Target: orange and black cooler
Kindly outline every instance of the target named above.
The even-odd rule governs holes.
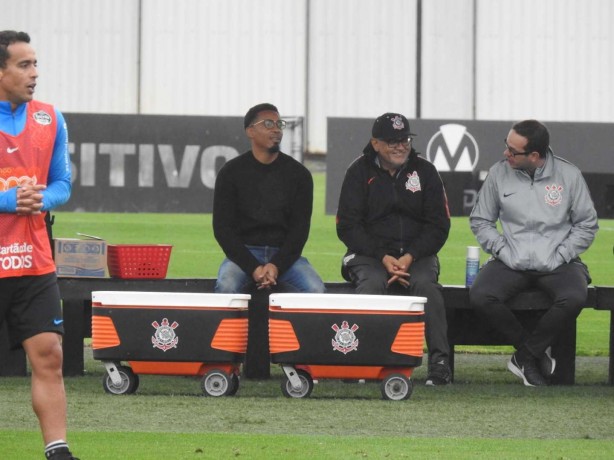
[[[106,392],[113,394],[135,393],[139,383],[138,374],[179,375],[202,376],[202,390],[205,395],[214,396],[233,395],[238,391],[240,367],[246,352],[248,327],[247,312],[249,295],[239,294],[217,294],[150,292],[97,291],[92,293],[92,338],[93,358],[104,362],[107,372],[103,379],[103,386]],[[127,361],[129,366],[120,365],[122,361]]]
[[[313,379],[373,380],[381,382],[382,396],[386,399],[400,400],[409,398],[412,391],[411,375],[415,367],[421,365],[424,345],[424,305],[428,299],[423,297],[370,295],[323,294],[271,294],[269,301],[269,334],[271,361],[281,365],[286,377],[282,384],[282,391],[285,396],[299,398],[309,396],[313,388]]]

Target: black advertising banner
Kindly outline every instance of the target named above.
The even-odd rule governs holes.
[[[73,178],[73,192],[70,201],[58,210],[65,211],[122,212],[211,213],[215,178],[225,162],[249,149],[249,143],[244,131],[242,117],[92,114],[64,113],[68,126]],[[413,146],[437,167],[446,186],[452,215],[460,216],[469,214],[482,181],[490,166],[503,157],[503,141],[513,123],[505,121],[410,120],[411,129],[417,136]],[[614,124],[546,122],[551,132],[551,144],[555,153],[572,162],[583,171],[600,217],[605,218],[614,217],[614,148],[610,137]],[[369,140],[372,120],[351,118],[328,118],[326,213],[335,214],[340,190],[346,168],[359,155]],[[285,118],[289,121],[282,144],[282,150],[301,161],[303,147],[301,118]]]
[[[436,166],[446,187],[451,214],[455,216],[468,215],[472,208],[480,186],[489,168],[496,162],[503,159],[504,141],[513,123],[509,121],[425,120],[409,120],[412,133],[418,134],[413,143],[416,150]],[[598,123],[543,122],[549,127],[552,148],[556,154],[572,162],[582,171],[590,189],[600,218],[614,218],[614,145],[611,140],[614,124]],[[345,171],[351,162],[361,154],[363,149],[369,141],[373,119],[328,118],[326,213],[333,215],[336,211],[338,199]]]
[[[249,143],[244,133],[242,117],[220,117],[80,114],[66,113],[65,117],[68,127],[73,176],[73,191],[70,201],[60,209],[64,211],[76,210],[94,212],[211,212],[213,200],[213,190],[216,174],[226,161],[249,149]]]

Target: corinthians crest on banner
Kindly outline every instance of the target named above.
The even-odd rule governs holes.
[[[358,325],[354,324],[350,327],[348,321],[343,321],[341,327],[334,323],[331,327],[336,333],[334,338],[331,341],[333,349],[342,353],[345,354],[352,351],[357,350],[359,342],[354,332],[359,329]]]
[[[174,329],[176,329],[179,325],[175,320],[171,325],[166,317],[165,317],[160,325],[157,321],[152,322],[152,325],[156,330],[151,339],[154,348],[158,348],[164,351],[166,351],[172,348],[177,348],[178,338],[175,333]]]

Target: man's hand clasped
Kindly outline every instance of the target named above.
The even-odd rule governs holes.
[[[259,266],[253,271],[252,277],[256,284],[258,289],[271,289],[271,287],[277,284],[276,281],[279,273],[277,268],[274,264],[268,263],[267,264]]]
[[[408,272],[410,266],[413,261],[413,257],[409,254],[405,254],[398,259],[389,255],[383,256],[382,262],[388,272],[391,276],[386,284],[390,286],[395,282],[406,288],[411,284],[409,280],[410,276]]]
[[[26,216],[40,214],[43,206],[43,194],[40,192],[46,188],[46,186],[41,184],[37,185],[25,184],[17,188],[16,197],[17,199],[16,214]]]

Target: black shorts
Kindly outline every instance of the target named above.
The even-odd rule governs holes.
[[[8,327],[8,335],[11,348],[20,348],[23,341],[40,333],[49,332],[64,333],[60,294],[55,272],[46,275],[0,278],[0,324],[5,321]]]

